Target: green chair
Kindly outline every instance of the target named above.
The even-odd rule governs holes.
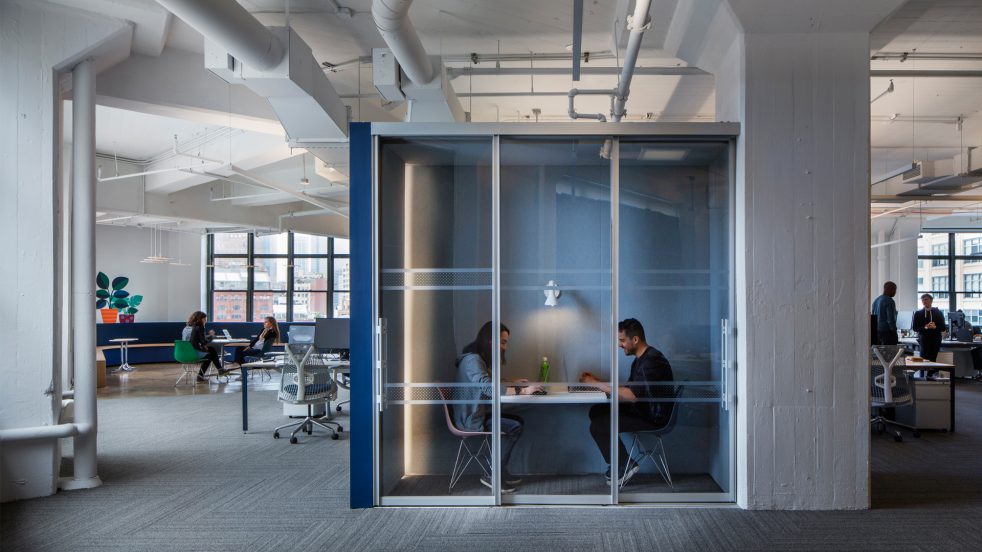
[[[195,384],[194,379],[197,374],[202,359],[199,353],[192,345],[189,341],[177,340],[174,343],[174,357],[175,361],[182,364],[183,372],[176,382],[175,387],[181,382],[181,380],[186,378],[188,384]]]

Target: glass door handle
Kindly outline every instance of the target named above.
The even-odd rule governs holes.
[[[376,405],[379,412],[383,412],[386,400],[384,383],[386,374],[386,340],[387,336],[386,325],[386,320],[383,318],[379,318],[376,323],[375,334],[376,349],[375,354],[375,395]]]
[[[729,369],[728,368],[728,319],[721,319],[721,403],[724,411],[728,411],[729,407],[728,376]]]

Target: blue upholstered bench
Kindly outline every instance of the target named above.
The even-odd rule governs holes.
[[[107,366],[117,366],[121,362],[119,345],[109,341],[118,338],[136,338],[140,340],[129,344],[129,360],[130,364],[173,362],[173,341],[180,339],[185,322],[138,322],[131,323],[97,324],[97,346],[104,356]],[[216,323],[209,322],[205,329],[213,329],[219,336],[225,328],[235,338],[249,338],[260,333],[262,329],[262,323],[244,323],[240,322]],[[287,323],[283,322],[278,324],[282,333],[281,341],[286,342],[289,329],[292,325],[313,326],[312,322]],[[228,347],[226,351],[231,351],[233,347]]]

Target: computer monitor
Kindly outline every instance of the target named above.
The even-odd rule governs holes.
[[[333,350],[338,352],[345,356],[349,348],[349,319],[345,318],[317,318],[315,322],[315,345],[318,349],[325,350]]]
[[[910,331],[912,327],[913,313],[909,311],[902,311],[898,312],[896,325],[898,330],[905,331]]]
[[[303,343],[315,343],[315,327],[311,326],[291,325],[288,334],[288,342],[292,344]]]

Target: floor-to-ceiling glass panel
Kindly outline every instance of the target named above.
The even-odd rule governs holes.
[[[618,318],[638,320],[644,339],[637,339],[637,324],[628,332],[618,366],[621,384],[631,391],[627,400],[621,401],[619,422],[621,458],[628,477],[620,483],[619,501],[732,500],[732,415],[723,397],[728,375],[726,366],[731,306],[730,273],[731,253],[729,143],[633,141],[626,139],[620,142]]]
[[[511,331],[501,370],[503,379],[511,380],[509,392],[501,401],[502,432],[503,502],[560,502],[609,503],[612,485],[604,478],[610,446],[610,400],[600,387],[580,387],[579,378],[587,372],[600,381],[609,382],[614,348],[611,307],[611,174],[604,137],[504,138],[500,139],[500,321]]]
[[[491,139],[386,139],[379,142],[377,205],[379,282],[378,311],[386,329],[379,343],[384,362],[382,410],[379,414],[379,490],[383,503],[492,503],[491,474],[492,464],[490,429],[492,406],[490,347],[499,341],[487,332],[483,341],[475,338],[492,317]]]

